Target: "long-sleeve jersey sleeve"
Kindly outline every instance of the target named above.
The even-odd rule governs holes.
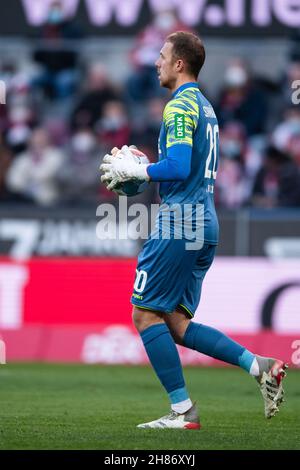
[[[165,130],[165,143],[166,157],[157,163],[150,166],[147,171],[152,181],[183,181],[189,176],[191,167],[191,160],[193,141],[193,135],[198,123],[198,110],[195,101],[185,91],[185,96],[174,99],[169,102],[165,108],[163,118],[163,123]]]

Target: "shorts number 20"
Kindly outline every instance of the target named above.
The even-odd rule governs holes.
[[[136,277],[134,285],[134,290],[137,292],[143,292],[144,289],[147,281],[147,272],[143,270],[138,271],[137,269],[136,271]]]

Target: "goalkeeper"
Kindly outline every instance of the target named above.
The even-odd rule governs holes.
[[[165,107],[159,138],[159,162],[154,164],[140,163],[129,147],[125,146],[115,156],[107,155],[101,168],[104,173],[101,179],[108,185],[108,189],[114,190],[120,183],[133,180],[160,182],[160,195],[163,203],[159,212],[159,222],[155,235],[151,234],[138,257],[137,274],[132,295],[133,321],[140,335],[152,366],[169,397],[171,408],[169,415],[137,426],[140,428],[164,428],[201,429],[198,408],[191,400],[186,387],[180,360],[175,343],[242,368],[257,380],[264,400],[265,417],[270,418],[274,416],[283,400],[282,380],[287,366],[283,361],[257,356],[216,329],[191,321],[199,304],[203,280],[213,261],[218,240],[219,227],[214,205],[214,189],[218,166],[219,144],[219,131],[217,119],[212,106],[199,90],[197,78],[205,60],[205,50],[201,40],[194,34],[186,32],[177,32],[167,37],[156,64],[160,85],[169,89],[173,96]],[[191,226],[197,235],[197,244],[191,249],[182,233],[186,226]],[[181,228],[172,217],[172,207],[175,203],[184,215]],[[170,237],[166,236],[165,219],[171,222]],[[185,209],[187,204],[191,209],[186,217]],[[201,218],[196,210],[202,207]]]

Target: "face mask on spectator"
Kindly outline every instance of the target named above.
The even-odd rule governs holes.
[[[105,117],[101,120],[100,129],[100,130],[107,131],[116,131],[122,128],[126,123],[126,119],[122,116],[118,116],[113,116]]]
[[[48,16],[48,23],[53,24],[53,25],[61,23],[63,20],[63,13],[60,9],[54,8],[50,10]]]
[[[20,106],[15,106],[13,107],[12,107],[9,113],[9,118],[12,124],[20,124],[28,122],[30,115],[30,111],[28,108]]]
[[[300,127],[300,115],[295,115],[297,114],[293,115],[289,117],[287,122],[293,125],[294,127],[292,128],[299,129]]]
[[[242,152],[242,146],[240,142],[239,141],[231,140],[227,140],[222,143],[221,148],[222,154],[226,157],[232,159],[234,159],[240,156]]]
[[[164,31],[168,31],[172,29],[171,28],[175,26],[176,22],[176,18],[174,17],[172,13],[169,13],[168,12],[164,13],[158,14],[156,18],[155,19],[155,25],[160,29]]]
[[[300,134],[300,120],[293,118],[287,122],[287,126],[286,128],[287,132],[291,135],[296,135]]]
[[[246,85],[248,77],[246,72],[242,67],[233,65],[235,66],[231,66],[225,71],[224,80],[226,85],[230,87],[242,87]]]
[[[75,152],[83,153],[87,153],[93,150],[93,149],[95,145],[95,141],[94,137],[88,134],[84,133],[80,133],[76,135],[75,135],[72,140],[72,147]]]
[[[7,135],[7,140],[10,147],[16,154],[21,152],[25,150],[27,146],[27,144],[31,134],[31,130],[27,126],[21,125],[17,125],[19,126],[15,126],[10,129]]]

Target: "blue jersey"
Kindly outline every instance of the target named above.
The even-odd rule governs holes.
[[[183,181],[168,181],[160,183],[160,194],[163,204],[171,205],[176,204],[184,205],[189,203],[196,211],[196,205],[202,205],[204,213],[204,242],[211,244],[218,244],[219,226],[214,204],[214,188],[218,165],[219,147],[219,131],[218,122],[212,106],[200,91],[196,83],[186,83],[176,90],[172,98],[165,107],[158,143],[159,161],[166,159],[172,146],[176,145],[178,150],[178,144],[192,148],[191,169],[189,176]]]

